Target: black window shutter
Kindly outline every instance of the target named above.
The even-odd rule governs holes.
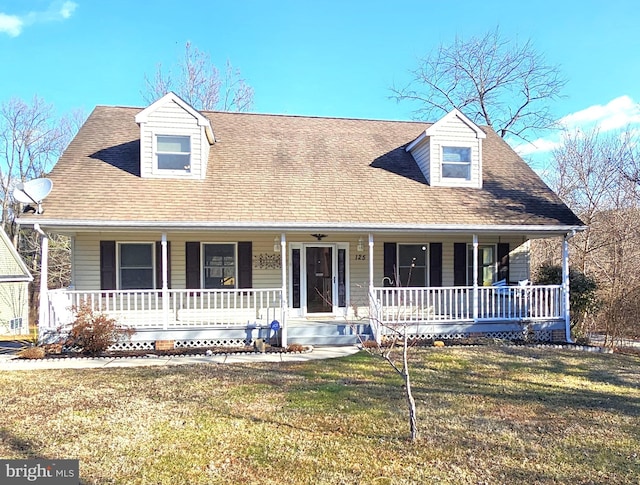
[[[389,287],[396,286],[396,280],[397,250],[397,243],[385,242],[384,245],[384,274],[383,287]]]
[[[238,242],[237,248],[238,258],[238,288],[252,288],[252,241],[246,242]]]
[[[200,260],[200,242],[186,242],[185,245],[186,271],[186,289],[197,289],[201,287],[200,268],[201,267]]]
[[[454,286],[467,286],[467,243],[454,243]]]
[[[430,243],[429,248],[429,282],[430,286],[435,287],[442,287],[442,243]]]
[[[162,289],[162,273],[163,269],[162,264],[162,245],[161,241],[156,241],[155,246],[156,274],[156,289]],[[170,241],[167,241],[167,282],[168,288],[171,288],[171,248]]]
[[[509,253],[510,249],[508,243],[498,243],[497,247],[498,265],[498,274],[497,279],[500,280],[505,279],[508,284],[509,282]]]
[[[116,241],[100,241],[100,278],[101,290],[116,290]]]

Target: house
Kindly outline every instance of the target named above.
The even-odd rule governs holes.
[[[72,287],[47,291],[42,300],[40,327],[43,336],[70,322],[70,307],[83,300],[137,331],[129,345],[144,349],[161,340],[177,346],[225,344],[233,345],[278,335],[282,343],[353,343],[356,331],[380,340],[392,325],[409,324],[415,336],[447,338],[479,333],[504,337],[517,337],[532,331],[541,339],[568,338],[568,238],[585,226],[492,129],[478,126],[456,109],[435,123],[386,121],[198,111],[171,92],[146,108],[96,107],[51,172],[53,191],[43,203],[44,213],[20,217],[21,225],[33,225],[44,233],[68,234],[72,241]],[[563,286],[534,286],[522,284],[529,279],[529,240],[563,237],[565,276]]]
[[[4,336],[11,335],[29,335],[29,328],[28,284],[34,279],[3,229],[0,229],[0,335]]]

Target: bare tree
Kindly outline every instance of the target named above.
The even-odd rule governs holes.
[[[365,351],[371,355],[381,358],[390,365],[393,370],[402,378],[404,394],[406,399],[410,436],[411,441],[415,442],[418,438],[419,431],[415,400],[413,394],[410,368],[409,365],[409,351],[415,345],[416,340],[410,337],[410,330],[409,325],[405,323],[393,324],[385,324],[375,315],[371,315],[371,320],[378,329],[384,331],[385,335],[385,341],[380,345],[373,341],[361,341],[362,347]]]
[[[2,204],[2,226],[10,236],[14,236],[17,229],[13,225],[13,220],[17,207],[11,194],[17,183],[43,176],[51,167],[64,148],[66,140],[66,132],[54,118],[52,105],[46,104],[41,97],[35,96],[30,104],[14,97],[0,106],[0,196]]]
[[[161,64],[158,64],[155,74],[151,79],[145,75],[145,90],[141,93],[148,105],[171,91],[173,91],[195,108],[205,110],[237,111],[238,112],[249,111],[253,106],[254,91],[241,76],[240,71],[232,66],[228,60],[222,74],[212,63],[209,55],[186,42],[185,47],[185,54],[178,67],[180,74],[176,82],[170,71],[164,72]]]
[[[640,187],[629,175],[629,161],[637,158],[637,135],[630,131],[605,135],[595,130],[588,132],[565,133],[561,147],[554,151],[550,182],[558,194],[582,219],[588,226],[587,230],[571,239],[571,265],[597,282],[603,307],[597,318],[587,319],[586,323],[590,328],[605,331],[608,337],[615,338],[640,333],[637,321],[637,296],[640,292],[640,206]]]
[[[401,87],[392,87],[392,98],[398,100],[409,100],[420,104],[413,114],[420,119],[434,119],[456,107],[476,123],[490,125],[501,137],[511,136],[526,140],[529,133],[554,126],[554,118],[549,109],[548,103],[560,97],[562,89],[566,83],[558,66],[546,63],[544,56],[536,51],[530,40],[523,43],[503,39],[497,28],[480,37],[473,37],[467,40],[457,37],[451,45],[440,45],[436,51],[421,59],[417,69],[411,71],[412,78],[408,85]]]

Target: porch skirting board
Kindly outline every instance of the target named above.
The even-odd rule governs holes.
[[[244,326],[246,327],[216,327],[184,328],[169,330],[144,328],[137,331],[129,340],[113,347],[121,349],[153,349],[156,341],[175,341],[175,347],[209,347],[218,346],[237,347],[254,345],[258,338],[275,345],[279,344],[279,334],[268,327]],[[559,341],[558,335],[564,331],[564,321],[530,322],[472,323],[474,322],[452,324],[432,323],[407,324],[406,330],[412,338],[427,340],[472,338],[483,337],[510,340],[520,340],[528,338],[540,341]],[[370,325],[366,323],[353,323],[344,321],[331,323],[301,322],[288,326],[288,344],[316,345],[352,345],[374,338]],[[382,336],[390,335],[391,331],[387,327]]]

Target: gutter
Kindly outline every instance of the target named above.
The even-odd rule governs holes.
[[[396,224],[392,223],[382,224],[330,222],[307,223],[293,222],[264,222],[260,221],[234,222],[230,221],[222,222],[160,221],[89,220],[37,219],[17,219],[20,224],[30,226],[46,226],[50,228],[65,229],[115,229],[119,230],[128,229],[142,229],[155,230],[178,229],[192,230],[194,229],[211,230],[256,231],[305,231],[309,230],[328,231],[396,232],[400,231],[412,233],[437,232],[456,233],[460,234],[472,232],[480,234],[493,233],[515,233],[552,234],[561,235],[586,230],[587,226],[577,225],[528,225],[524,224],[512,225],[440,224]]]

